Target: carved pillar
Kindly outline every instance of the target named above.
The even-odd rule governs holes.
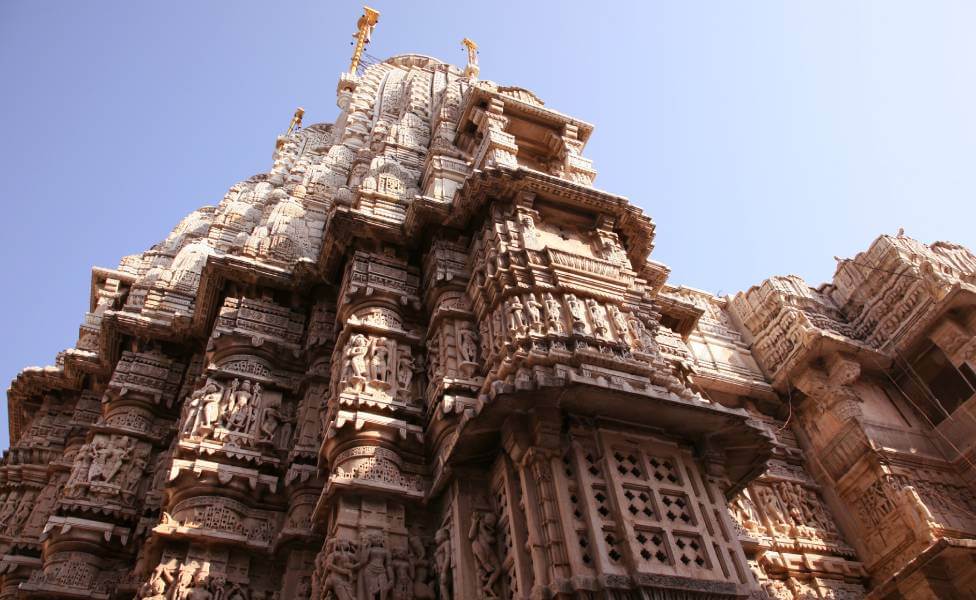
[[[498,98],[490,98],[486,107],[477,111],[473,119],[477,126],[482,139],[475,153],[473,163],[476,169],[481,169],[491,166],[501,166],[513,168],[517,166],[516,156],[518,152],[515,136],[504,131],[508,124],[508,118],[504,116],[504,102]]]

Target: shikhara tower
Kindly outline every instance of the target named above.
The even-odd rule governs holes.
[[[148,598],[164,600],[587,598],[642,599],[972,597],[976,585],[973,445],[976,438],[976,256],[958,245],[882,236],[853,260],[841,261],[834,282],[813,290],[797,277],[776,277],[730,299],[668,284],[668,268],[652,260],[654,222],[627,199],[593,188],[595,171],[582,152],[593,126],[551,109],[530,91],[479,80],[473,41],[463,70],[426,56],[400,55],[361,69],[362,48],[377,15],[362,18],[352,68],[339,80],[337,123],[301,127],[300,113],[276,144],[271,170],[234,185],[220,203],[191,212],[161,243],[111,269],[93,268],[91,302],[76,343],[49,367],[24,369],[9,389],[11,446],[0,467],[0,598]]]

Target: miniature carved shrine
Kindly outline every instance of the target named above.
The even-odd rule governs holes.
[[[970,598],[976,591],[976,469],[976,256],[959,245],[883,235],[855,259],[841,260],[833,281],[814,289],[795,276],[774,277],[747,291],[723,298],[668,282],[669,268],[650,259],[656,225],[628,199],[594,188],[595,169],[582,151],[594,127],[551,108],[530,91],[480,79],[475,43],[465,39],[470,63],[462,69],[422,55],[401,55],[366,66],[359,59],[378,14],[362,18],[352,68],[339,79],[337,122],[303,126],[301,110],[274,145],[271,170],[234,185],[217,205],[196,209],[152,249],[92,272],[91,301],[75,347],[59,353],[54,366],[24,369],[8,390],[11,445],[0,464],[0,598],[203,600],[734,599]]]

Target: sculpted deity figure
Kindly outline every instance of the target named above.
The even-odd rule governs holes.
[[[544,297],[546,317],[546,325],[549,334],[562,334],[562,315],[560,302],[556,300],[552,293],[547,292]]]
[[[434,555],[434,565],[436,569],[440,600],[451,600],[451,590],[453,551],[450,536],[450,531],[448,527],[443,527],[436,532],[435,537],[436,548]]]
[[[0,511],[0,528],[6,528],[8,522],[14,511],[20,497],[20,492],[17,490],[12,491]]]
[[[109,483],[118,473],[123,463],[128,457],[131,451],[128,440],[116,441],[107,441],[103,439],[97,439],[93,444],[93,457],[88,472],[88,482],[92,483],[99,482]]]
[[[392,552],[391,560],[394,582],[392,590],[392,600],[413,600],[414,596],[414,581],[415,573],[414,566],[405,550],[397,549]]]
[[[227,600],[247,600],[247,596],[242,588],[239,583],[234,583],[229,591],[226,596]]]
[[[468,329],[462,327],[458,334],[458,349],[461,362],[468,363],[477,363],[477,345],[474,339],[474,333]]]
[[[600,304],[593,299],[587,299],[586,303],[593,329],[599,337],[609,338],[609,326]]]
[[[481,321],[479,324],[479,334],[480,350],[483,356],[487,356],[491,350],[491,346],[490,344],[491,340],[489,327],[487,321]]]
[[[366,355],[368,351],[368,340],[363,334],[355,334],[349,340],[344,352],[346,361],[343,370],[342,379],[348,381],[356,381],[361,383],[365,378],[367,374]]]
[[[369,378],[373,383],[386,384],[389,382],[390,359],[390,351],[388,347],[386,338],[378,338],[373,341],[371,357],[369,363]]]
[[[492,331],[495,348],[500,350],[503,343],[504,337],[501,313],[501,308],[496,308],[492,314]]]
[[[748,531],[753,531],[757,529],[759,522],[759,518],[754,505],[744,492],[739,492],[732,501],[731,506],[734,518],[742,527]]]
[[[220,414],[221,403],[223,398],[223,389],[219,384],[209,379],[207,383],[201,391],[202,395],[200,402],[198,424],[195,431],[210,430],[218,421]]]
[[[35,507],[34,499],[29,492],[25,492],[24,496],[18,505],[7,527],[7,535],[14,535],[30,514]]]
[[[227,430],[242,431],[246,428],[251,407],[252,393],[250,381],[244,380],[236,390],[232,392],[230,401],[224,416]]]
[[[72,470],[68,480],[65,485],[65,496],[74,497],[78,494],[78,488],[83,485],[88,481],[88,475],[90,468],[95,456],[95,449],[93,444],[86,444],[80,448],[75,458]]]
[[[213,595],[209,589],[207,577],[200,569],[194,576],[189,586],[183,592],[181,600],[213,600]]]
[[[124,492],[132,494],[135,493],[137,487],[143,475],[147,460],[143,457],[137,456],[129,466],[124,475],[121,486]]]
[[[187,436],[193,435],[197,428],[197,424],[200,417],[200,408],[203,396],[205,392],[206,386],[203,389],[194,391],[184,402],[183,413],[183,424],[180,431],[181,435]]]
[[[627,318],[628,325],[636,348],[640,350],[650,350],[654,348],[655,344],[653,337],[647,329],[643,321],[635,315],[631,313]]]
[[[152,579],[141,587],[138,598],[142,600],[166,600],[167,594],[167,583],[161,579]]]
[[[320,595],[325,596],[330,592],[338,600],[356,600],[352,582],[354,565],[352,555],[347,546],[348,542],[332,538],[326,543],[325,548],[324,558],[320,566],[322,581]]]
[[[509,322],[509,328],[513,331],[519,333],[525,332],[526,324],[523,310],[523,306],[517,296],[513,296],[508,304]]]
[[[539,332],[542,326],[542,316],[541,312],[542,304],[537,299],[534,294],[531,294],[527,297],[525,305],[527,309],[529,317],[531,329],[534,331]]]
[[[615,305],[610,304],[606,307],[618,336],[621,341],[626,342],[629,328],[623,312]]]
[[[409,551],[409,558],[414,571],[413,582],[413,600],[435,600],[435,592],[430,581],[430,564],[427,558],[427,550],[424,545],[423,540],[417,535],[413,535],[408,538]]]
[[[585,333],[585,315],[583,305],[575,295],[571,294],[567,294],[565,297],[573,323],[573,331],[576,333]]]
[[[407,349],[400,352],[397,367],[397,387],[398,395],[404,396],[407,399],[409,399],[411,385],[414,373],[415,363],[410,350]]]
[[[273,444],[274,439],[282,420],[282,415],[276,406],[270,405],[265,407],[260,428],[262,439]]]
[[[475,512],[472,518],[472,522],[468,534],[480,578],[482,594],[484,598],[494,599],[498,597],[495,591],[496,582],[502,576],[500,562],[495,552],[495,545],[497,536],[496,529],[496,516],[492,513],[485,513]]]
[[[386,548],[383,534],[374,532],[368,535],[364,541],[360,550],[359,561],[356,566],[358,573],[358,583],[357,600],[387,600],[393,587],[394,575],[390,554]]]

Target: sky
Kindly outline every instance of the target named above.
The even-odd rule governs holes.
[[[905,232],[925,242],[947,239],[976,248],[976,167],[976,35],[976,3],[960,1],[682,1],[439,2],[375,0],[381,17],[367,52],[378,57],[418,52],[463,65],[463,36],[479,43],[481,78],[531,89],[551,107],[597,126],[585,151],[598,169],[597,187],[629,197],[658,223],[654,258],[672,267],[671,281],[723,295],[746,289],[772,275],[794,273],[815,285],[831,279],[836,256],[851,257],[882,233]],[[185,214],[200,206],[217,204],[230,184],[269,169],[276,135],[285,129],[296,106],[305,107],[305,125],[334,120],[336,79],[348,64],[360,2],[318,0],[272,2],[195,0],[143,1],[3,0],[0,4],[0,162],[6,170],[2,202],[5,230],[0,239],[0,318],[6,342],[0,345],[0,382],[7,383],[25,366],[52,364],[57,352],[73,345],[88,302],[91,266],[115,267],[123,255],[140,252],[163,238]],[[0,427],[0,448],[7,448],[6,427]]]

